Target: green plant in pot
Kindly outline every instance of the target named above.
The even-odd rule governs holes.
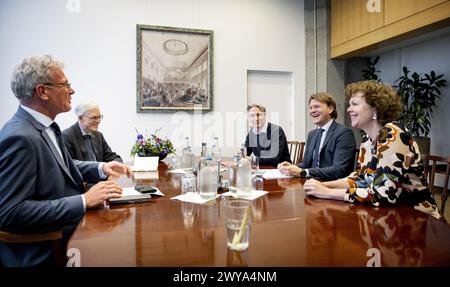
[[[377,82],[381,82],[381,80],[377,74],[381,72],[378,70],[376,70],[376,65],[381,57],[378,56],[374,58],[373,59],[369,57],[366,62],[368,68],[361,71],[363,75],[362,76],[364,80],[373,80]]]
[[[428,136],[431,128],[431,119],[434,107],[436,107],[436,100],[440,98],[441,94],[441,87],[446,86],[446,81],[443,74],[437,76],[433,70],[428,74],[419,74],[414,71],[411,75],[409,70],[404,66],[402,70],[404,74],[395,81],[398,94],[401,98],[403,105],[403,111],[401,116],[398,121],[409,130],[418,144],[421,153],[426,154],[430,154],[430,140]]]

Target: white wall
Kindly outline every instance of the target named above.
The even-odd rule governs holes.
[[[392,84],[402,73],[402,67],[407,66],[409,71],[421,73],[429,73],[432,69],[438,74],[444,74],[447,81],[447,87],[441,88],[442,95],[440,100],[437,100],[437,106],[434,110],[433,117],[431,123],[431,131],[430,136],[431,140],[430,153],[446,156],[450,156],[450,146],[448,142],[448,136],[450,133],[450,115],[449,111],[450,103],[450,35],[447,35],[417,44],[388,52],[380,55],[380,60],[376,67],[381,71],[380,76],[383,82]]]
[[[406,65],[411,72],[428,73],[433,70],[438,74],[444,74],[447,81],[447,86],[441,89],[442,94],[441,99],[437,100],[437,106],[434,110],[431,122],[431,131],[429,135],[431,139],[430,148],[430,153],[445,156],[450,156],[450,146],[448,142],[448,137],[450,133],[450,115],[449,111],[450,105],[450,35],[439,36],[439,37],[421,42],[421,43],[393,50],[380,55],[380,59],[376,69],[381,71],[380,77],[383,82],[394,84],[394,82],[402,73],[402,67]],[[443,186],[444,182],[444,177],[438,174],[434,185]]]
[[[172,114],[162,113],[136,114],[136,24],[141,24],[214,30],[214,107],[215,115],[221,117],[223,122],[211,132],[223,133],[221,141],[235,137],[235,141],[226,140],[225,155],[229,155],[244,140],[246,129],[226,128],[226,114],[232,112],[245,112],[247,97],[247,70],[293,71],[296,118],[295,138],[305,138],[304,114],[304,72],[305,66],[303,0],[297,0],[88,0],[1,0],[0,8],[0,127],[12,116],[18,106],[9,86],[10,75],[14,66],[25,57],[32,55],[50,54],[66,63],[65,73],[76,92],[72,101],[72,107],[84,99],[100,102],[102,112],[105,116],[100,127],[111,147],[127,160],[135,137],[134,127],[151,132],[162,126],[161,135],[170,137],[179,148],[183,143],[183,135],[174,133],[182,131],[196,140],[194,144],[199,146],[201,139],[201,120],[197,119],[195,126],[184,120],[181,129],[178,123],[172,121]],[[76,121],[74,112],[58,115],[57,120],[64,129]],[[81,4],[79,13],[70,13],[66,7],[68,2]],[[185,117],[193,122],[194,114]],[[212,141],[209,134],[202,140]]]
[[[295,140],[294,133],[292,129],[295,122],[294,117],[295,113],[294,106],[294,99],[292,93],[292,73],[286,72],[248,71],[247,94],[248,104],[257,103],[263,105],[267,110],[266,120],[277,125],[281,126],[286,136],[287,140]]]

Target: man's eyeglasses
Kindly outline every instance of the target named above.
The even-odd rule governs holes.
[[[71,89],[71,83],[45,83],[42,85],[52,86],[61,87],[65,87],[69,89]]]
[[[94,116],[90,117],[84,116],[82,116],[91,120],[102,120],[103,119],[103,115],[99,115],[101,116]]]

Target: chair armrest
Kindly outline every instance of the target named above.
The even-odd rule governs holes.
[[[62,230],[58,230],[60,231],[54,231],[45,233],[29,234],[21,234],[13,233],[2,231],[0,231],[0,242],[5,243],[29,243],[47,241],[51,241],[58,240],[62,238]]]

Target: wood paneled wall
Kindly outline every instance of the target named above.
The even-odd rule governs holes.
[[[331,43],[332,47],[370,32],[382,27],[384,24],[384,12],[378,13],[369,13],[366,8],[366,1],[356,0],[331,0]],[[385,0],[381,0],[382,4]]]
[[[367,10],[367,0],[331,0],[331,58],[345,58],[355,56],[361,53],[376,49],[385,44],[391,43],[399,40],[435,29],[450,25],[450,0],[379,0],[381,5],[381,12],[371,12]]]

